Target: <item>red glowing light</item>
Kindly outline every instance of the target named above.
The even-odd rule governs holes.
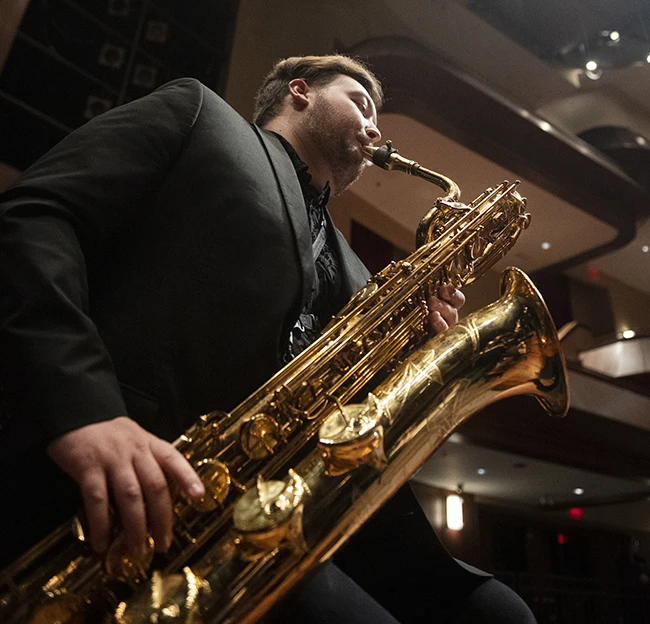
[[[579,507],[573,507],[575,508],[570,508],[568,512],[570,518],[575,519],[581,519],[583,516],[583,509]]]
[[[599,271],[597,268],[593,267],[589,267],[588,270],[588,275],[590,280],[593,281],[598,281],[600,276]]]
[[[560,533],[558,533],[557,536],[557,543],[560,545],[564,545],[566,541],[566,538],[564,534]]]

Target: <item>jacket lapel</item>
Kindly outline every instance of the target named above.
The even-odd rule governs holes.
[[[268,156],[271,163],[291,226],[302,275],[299,305],[295,308],[297,316],[303,308],[312,290],[315,277],[315,270],[312,253],[311,237],[307,213],[299,181],[291,160],[279,140],[271,133],[263,130],[253,125]]]
[[[302,280],[300,300],[296,315],[300,313],[312,291],[315,275],[315,270],[309,224],[303,196],[294,166],[281,143],[274,135],[253,125],[257,132],[271,162],[292,228],[296,247],[302,272]],[[328,224],[336,233],[335,244],[341,264],[344,291],[348,299],[368,281],[370,274],[359,258],[352,250],[339,230],[334,227],[327,209],[326,216]]]
[[[363,263],[349,245],[341,232],[333,225],[329,212],[326,211],[326,218],[336,235],[335,245],[341,264],[343,283],[343,289],[348,299],[352,297],[360,288],[364,286],[371,275]]]

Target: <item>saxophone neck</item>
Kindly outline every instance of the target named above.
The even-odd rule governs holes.
[[[455,202],[459,201],[461,192],[457,184],[449,178],[441,174],[425,168],[415,161],[407,159],[399,155],[397,150],[392,147],[392,143],[389,139],[382,147],[364,146],[363,149],[366,158],[376,165],[384,169],[401,171],[410,175],[422,178],[442,188],[448,194],[444,199],[448,201]]]

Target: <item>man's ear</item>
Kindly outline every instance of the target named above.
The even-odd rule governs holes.
[[[288,86],[292,102],[299,110],[303,109],[309,104],[311,95],[309,85],[302,79],[298,78],[290,81]]]

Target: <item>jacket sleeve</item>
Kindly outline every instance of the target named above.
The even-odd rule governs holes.
[[[0,382],[7,415],[0,431],[0,455],[20,436],[23,444],[43,444],[62,434],[85,425],[127,414],[109,355],[89,315],[89,302],[86,267],[89,256],[100,250],[110,254],[110,243],[139,214],[153,204],[152,200],[182,151],[201,109],[204,87],[192,78],[171,82],[152,94],[101,115],[68,136],[27,171],[17,184],[0,197]]]

